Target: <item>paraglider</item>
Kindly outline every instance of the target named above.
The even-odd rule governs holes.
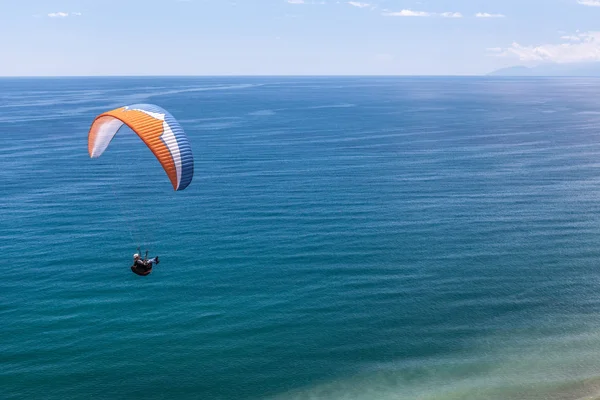
[[[147,251],[144,259],[142,259],[138,253],[134,254],[133,257],[134,259],[133,264],[131,267],[131,271],[139,275],[144,276],[148,275],[152,271],[153,265],[159,264],[159,257],[157,256],[147,260]]]
[[[117,133],[123,125],[128,126],[146,145],[158,160],[170,181],[175,191],[182,191],[190,185],[194,172],[194,160],[189,141],[181,126],[171,114],[161,107],[151,104],[134,104],[107,111],[96,116],[88,132],[88,153],[91,158],[98,158],[103,154]],[[147,251],[144,261],[139,256],[139,247],[138,252],[134,256],[134,263],[131,267],[132,272],[144,276],[149,274],[152,270],[153,265],[158,264],[158,256],[147,261]]]
[[[88,134],[88,152],[91,158],[97,158],[102,155],[118,131],[124,124],[131,128],[149,148],[161,164],[172,184],[175,191],[184,190],[192,181],[194,169],[194,162],[190,144],[182,128],[172,115],[162,108],[151,104],[136,104],[118,108],[98,115],[92,124]]]

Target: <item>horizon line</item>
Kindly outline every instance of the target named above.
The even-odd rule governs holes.
[[[467,77],[472,76],[486,76],[486,74],[107,74],[87,75],[84,74],[80,75],[0,75],[0,78],[85,78],[118,77],[438,77],[448,77],[453,76],[459,77],[463,76]]]
[[[598,78],[599,75],[549,75],[541,74],[529,75],[495,74],[496,71],[480,74],[134,74],[82,75],[0,75],[0,79],[37,79],[98,78],[287,78],[317,78],[321,77],[334,78],[359,78],[363,77],[376,78],[463,78],[485,77],[496,78],[508,77],[517,78],[521,77],[536,78],[536,77],[543,78],[560,77],[565,78],[569,77],[578,78]]]

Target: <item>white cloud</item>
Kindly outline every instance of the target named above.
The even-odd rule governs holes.
[[[567,35],[565,36],[561,36],[562,41],[563,40],[572,41],[578,42],[582,40],[581,39],[579,36],[571,35]]]
[[[384,12],[383,14],[384,16],[405,17],[426,17],[431,16],[431,14],[427,12],[419,11],[414,11],[405,9],[398,12]]]
[[[56,12],[47,14],[49,18],[65,18],[69,16],[79,16],[83,15],[79,12],[68,13],[66,12]]]
[[[464,16],[459,12],[445,12],[441,14],[442,17],[449,18],[461,18]]]
[[[348,4],[350,4],[352,6],[361,8],[368,7],[371,5],[368,3],[364,3],[353,1],[349,1]]]
[[[579,4],[587,6],[591,6],[600,7],[600,1],[598,0],[578,0],[578,4]]]
[[[478,18],[502,18],[506,16],[502,14],[500,14],[482,13],[481,12],[474,15]]]
[[[315,1],[307,2],[303,0],[285,0],[288,2],[286,3],[295,4],[318,4],[322,5],[326,4],[325,1]]]
[[[564,63],[594,61],[600,61],[600,31],[592,31],[585,33],[580,33],[576,35],[579,40],[572,40],[568,43],[552,44],[546,44],[535,46],[524,46],[515,42],[512,46],[505,49],[497,54],[498,56],[511,57],[517,57],[519,60],[527,62],[541,62],[546,61],[558,63]]]
[[[459,12],[452,12],[434,13],[422,11],[416,11],[404,9],[398,12],[391,12],[385,9],[383,13],[384,16],[405,17],[429,17],[440,16],[446,18],[461,18],[464,16]]]

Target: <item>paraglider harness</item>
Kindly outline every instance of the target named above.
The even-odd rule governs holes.
[[[152,266],[152,265],[147,263],[148,259],[147,257],[148,253],[148,250],[146,250],[145,254],[143,259],[138,259],[134,261],[134,265],[132,265],[136,268],[142,268],[146,271],[148,271]],[[137,254],[140,254],[140,247],[138,247],[137,250]],[[143,265],[138,264],[138,261],[141,261]]]

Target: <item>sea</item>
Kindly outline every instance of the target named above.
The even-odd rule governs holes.
[[[417,77],[150,77],[0,78],[0,399],[16,399],[451,400],[600,399],[600,78]],[[194,154],[194,179],[184,191],[175,191],[155,156],[131,129],[123,127],[100,158],[89,158],[87,133],[97,114],[140,102],[164,107],[182,125]],[[130,266],[136,250],[161,259],[148,277],[131,273]]]

